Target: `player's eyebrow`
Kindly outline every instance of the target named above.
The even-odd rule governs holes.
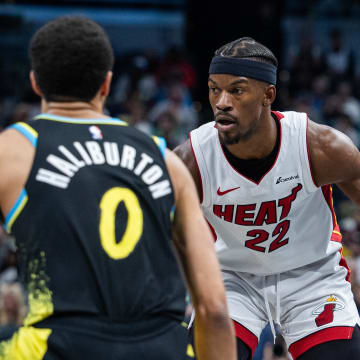
[[[245,78],[242,78],[238,79],[234,81],[230,84],[231,86],[243,83],[246,84],[248,84],[248,80]],[[215,81],[209,77],[208,80],[208,82],[212,82],[212,83],[216,84],[216,81]]]
[[[236,80],[231,83],[230,85],[234,85],[241,84],[241,83],[248,84],[248,80],[244,78],[243,78]]]

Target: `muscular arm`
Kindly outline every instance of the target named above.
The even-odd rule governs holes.
[[[19,132],[13,129],[4,130],[0,135],[0,209],[4,217],[8,214],[15,203],[19,195],[25,184],[30,172],[35,152],[34,146]]]
[[[174,149],[175,154],[176,154],[182,159],[184,163],[187,167],[191,174],[195,183],[198,194],[201,199],[202,197],[202,188],[200,176],[196,161],[191,148],[190,140],[187,140],[186,142],[178,146]]]
[[[308,142],[311,165],[315,182],[319,186],[330,184],[337,184],[346,195],[358,205],[360,205],[360,153],[358,149],[346,135],[332,128],[314,123],[310,120],[308,128]]]
[[[173,229],[173,239],[180,259],[196,313],[195,334],[197,358],[207,360],[223,359],[236,360],[235,338],[233,326],[228,314],[224,287],[210,232],[201,211],[194,184],[189,173],[183,163],[174,153],[167,151],[166,156],[166,162],[175,191],[175,202],[176,208]]]

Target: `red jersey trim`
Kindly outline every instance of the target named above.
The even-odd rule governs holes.
[[[203,183],[200,170],[195,153],[193,148],[191,136],[191,133],[189,133],[189,138],[192,152],[193,156],[194,157],[198,172],[201,185],[201,194],[199,194],[200,199],[200,203],[204,202],[203,201],[203,196],[204,192]]]
[[[347,274],[345,278],[346,281],[350,282],[350,279],[351,271],[342,253],[342,249],[340,250],[341,258],[339,263],[339,267],[340,266],[344,267],[347,271]]]
[[[222,152],[223,152],[224,157],[233,170],[238,174],[249,181],[256,184],[257,185],[259,185],[263,179],[274,167],[278,159],[281,150],[282,144],[282,132],[281,119],[285,116],[281,113],[276,111],[272,111],[280,125],[280,142],[278,151],[274,162],[270,169],[262,176],[258,182],[255,181],[247,177],[234,168],[227,158],[223,149],[220,142],[220,145],[219,143]]]
[[[284,116],[281,112],[277,111],[271,111],[277,118],[279,121],[283,118],[284,118]]]
[[[234,320],[233,320],[236,337],[243,341],[251,350],[252,356],[251,354],[251,359],[253,356],[255,351],[257,346],[258,346],[258,337],[245,327],[239,323]]]
[[[321,187],[324,198],[328,205],[332,215],[333,225],[333,231],[330,239],[331,241],[340,242],[341,244],[342,239],[342,235],[340,231],[340,229],[337,222],[336,216],[333,205],[332,190],[332,186],[330,185],[326,185]]]
[[[295,360],[300,356],[311,348],[315,346],[329,341],[338,340],[351,339],[353,333],[354,327],[343,327],[334,327],[328,328],[321,330],[295,342],[290,345],[289,350],[294,360]]]
[[[215,231],[213,226],[209,223],[207,219],[205,219],[210,229],[213,236],[214,242],[218,241],[217,240],[217,235]]]
[[[307,114],[306,127],[306,144],[308,160],[308,164],[310,171],[311,177],[313,182],[316,187],[319,187],[316,183],[315,181],[313,172],[310,159],[310,155],[308,141],[308,129],[309,119]]]

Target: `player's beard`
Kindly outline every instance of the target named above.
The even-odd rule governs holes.
[[[255,120],[247,131],[243,133],[239,131],[235,134],[231,133],[219,132],[219,136],[220,142],[224,145],[233,145],[237,144],[241,142],[245,142],[247,141],[253,136],[257,129],[260,121],[260,119],[256,119],[258,120]]]

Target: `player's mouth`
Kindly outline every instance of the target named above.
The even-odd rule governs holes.
[[[220,131],[228,131],[233,129],[237,125],[236,121],[231,118],[224,116],[217,116],[215,120],[216,124],[216,128]]]

